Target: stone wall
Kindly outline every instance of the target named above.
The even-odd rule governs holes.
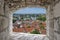
[[[54,18],[53,10],[53,6],[51,5],[49,6],[48,7],[46,16],[47,20],[47,35],[49,39],[50,40],[54,40],[54,22],[53,18]]]
[[[0,40],[8,40],[9,28],[9,17],[8,10],[8,6],[6,5],[4,5],[4,0],[0,0]]]
[[[54,7],[50,6],[52,5],[48,6],[47,13],[47,34],[50,40],[60,40],[60,21],[59,23],[60,19],[60,3],[56,4]],[[10,33],[9,29],[10,23],[9,25],[10,19],[9,17],[12,15],[9,16],[9,9],[7,4],[4,4],[4,0],[0,0],[0,40],[9,40],[9,33]]]
[[[59,3],[55,5],[54,10],[54,15],[55,19],[54,20],[54,39],[56,40],[60,40],[60,1]]]
[[[60,40],[60,2],[58,3],[54,6],[53,5],[51,6],[52,5],[48,6],[47,13],[47,35],[49,38],[49,40]]]

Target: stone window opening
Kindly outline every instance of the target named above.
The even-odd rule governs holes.
[[[42,40],[46,38],[46,34],[30,34],[29,32],[28,33],[25,33],[26,32],[25,29],[23,31],[24,31],[24,33],[21,32],[13,32],[13,29],[14,27],[13,27],[13,21],[12,20],[13,20],[13,15],[14,13],[13,14],[10,14],[10,33],[11,35],[16,35],[16,37],[19,37],[19,36],[17,36],[17,35],[22,34],[22,36],[24,36],[25,37],[25,34],[27,36],[27,39],[28,39],[28,37],[30,37],[30,36],[33,37],[34,36],[33,40],[35,39],[35,36],[36,36],[36,39],[39,39],[40,36],[37,35],[42,35],[43,38],[42,38]],[[22,25],[19,25],[19,27],[18,28],[22,28]],[[35,25],[32,25],[32,27]],[[30,21],[32,23],[32,21]],[[20,24],[19,22],[18,24]],[[24,16],[25,17],[26,15]],[[41,33],[41,31],[40,32]],[[22,16],[23,16],[23,15]],[[31,16],[32,16],[32,15]],[[36,15],[37,16],[37,15]],[[31,20],[32,20],[32,19]],[[21,20],[20,20],[21,21]],[[28,21],[27,22],[28,22]],[[37,21],[38,22],[38,21]],[[26,24],[27,25],[27,24]],[[30,24],[31,25],[31,24]],[[36,24],[37,25],[37,24]],[[24,28],[24,27],[23,27]],[[29,27],[28,27],[29,28]],[[39,27],[38,27],[39,28]],[[17,29],[17,28],[16,28]],[[22,30],[22,29],[21,29]],[[21,35],[20,36],[21,36]],[[47,39],[48,39],[48,38]]]
[[[18,22],[18,24],[20,24],[20,25],[17,25],[18,26],[18,28],[22,28],[22,24],[20,24],[21,22]],[[12,23],[13,21],[11,21],[12,30],[14,27],[13,27],[13,23]],[[11,20],[13,20],[13,14],[11,14],[11,16],[12,17]],[[34,25],[30,24],[30,26],[32,26],[33,27]],[[39,28],[38,26],[39,24],[37,25],[36,23],[35,26],[37,26]],[[35,18],[34,20],[36,20],[36,17]],[[22,15],[23,17],[26,17]],[[29,24],[27,20],[27,23]],[[13,33],[13,31],[10,32]],[[32,17],[33,15],[31,15]],[[27,18],[28,20],[29,18]],[[31,23],[33,22],[31,21]],[[22,21],[22,20],[19,20]],[[46,25],[43,23],[43,24]],[[46,29],[46,26],[45,29]],[[26,18],[24,20],[26,19]],[[19,15],[18,15],[19,16]],[[28,16],[28,15],[27,15]],[[37,15],[36,16],[37,16]],[[34,18],[34,17],[33,17]],[[32,19],[31,19],[32,20]],[[38,22],[38,21],[37,22]],[[25,25],[25,24],[24,24]],[[26,24],[27,25],[27,24]],[[16,27],[17,28],[17,27]],[[18,31],[17,32],[18,32]]]

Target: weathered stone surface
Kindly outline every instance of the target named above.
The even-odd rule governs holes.
[[[11,11],[12,12],[12,10],[17,10],[18,8],[21,8],[21,7],[28,7],[29,6],[29,7],[31,6],[32,7],[32,4],[34,6],[36,5],[36,6],[39,6],[40,7],[40,4],[39,3],[41,2],[39,1],[35,3],[35,1],[31,2],[30,5],[27,4],[26,3],[22,3],[23,1],[21,3],[15,3],[14,2],[12,3],[9,1],[8,0],[0,0],[0,40],[20,40],[21,39],[21,40],[25,40],[26,39],[27,40],[28,39],[29,40],[29,38],[32,38],[30,40],[34,40],[35,39],[35,40],[41,40],[41,38],[40,37],[37,37],[37,39],[35,39],[36,35],[35,36],[33,35],[34,36],[26,35],[25,34],[23,35],[22,38],[20,37],[21,35],[20,36],[18,35],[17,36],[11,36],[9,34],[10,31],[9,31],[9,20],[11,20],[9,19],[10,16],[9,16],[9,13]],[[53,7],[51,8],[49,7],[47,15],[49,15],[47,16],[47,34],[49,36],[49,40],[60,40],[60,33],[59,32],[60,32],[60,30],[58,30],[58,28],[60,29],[60,26],[57,25],[57,21],[56,20],[54,21],[54,20],[49,20],[55,17],[59,17],[60,16],[60,3],[57,4],[54,6],[55,9],[54,10],[52,10],[53,9]],[[4,4],[5,3],[5,1],[8,1],[8,3],[7,4]],[[49,2],[52,2],[53,0]],[[20,5],[17,5],[17,4],[20,4]],[[11,9],[9,10],[9,8]],[[11,37],[13,37],[11,38]],[[25,2],[25,1],[24,1]],[[29,2],[28,3],[29,3]],[[10,4],[9,3],[10,3]],[[9,5],[8,4],[9,4]],[[50,6],[51,6],[51,5]],[[10,6],[10,7],[9,6]],[[51,10],[52,10],[52,11]],[[56,21],[56,22],[55,21]],[[25,35],[25,36],[24,35]],[[10,38],[10,39],[9,38]],[[48,39],[47,40],[48,40]]]
[[[9,27],[8,24],[9,26],[8,19],[9,19],[5,14],[4,16],[5,11],[4,0],[0,0],[0,40],[8,40],[9,38],[8,39],[9,29],[8,31]],[[6,13],[7,13],[7,12],[6,11]]]
[[[11,35],[10,40],[49,40],[46,35],[38,34],[33,34],[21,33],[15,33]]]
[[[0,0],[0,15],[4,15],[4,9],[3,11],[4,7],[4,0]]]
[[[56,40],[60,40],[60,1],[59,3],[55,5],[54,10],[54,16],[57,18],[55,19],[54,20],[54,39]]]

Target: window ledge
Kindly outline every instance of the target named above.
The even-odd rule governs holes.
[[[10,35],[10,39],[13,40],[48,40],[47,36],[42,34],[34,34],[22,33],[15,33],[14,31],[14,33]]]

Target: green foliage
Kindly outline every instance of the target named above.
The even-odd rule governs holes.
[[[36,15],[32,14],[32,18],[33,17]]]
[[[35,29],[30,33],[33,34],[40,34],[40,32],[36,29]]]
[[[30,26],[27,26],[27,28],[30,28]]]
[[[46,17],[43,15],[39,15],[41,16],[37,17],[37,20],[46,21]]]
[[[42,21],[46,21],[46,17],[42,17]]]
[[[15,21],[17,20],[13,20],[13,23],[17,22]]]
[[[13,18],[13,23],[15,23],[17,19],[18,18]]]
[[[40,29],[43,30],[45,29],[43,25],[40,25]]]
[[[42,25],[42,21],[41,23],[38,24],[41,25]]]
[[[21,17],[21,20],[23,20],[23,17]]]
[[[17,22],[15,21],[18,20],[18,17],[15,17],[13,14],[13,23]]]

